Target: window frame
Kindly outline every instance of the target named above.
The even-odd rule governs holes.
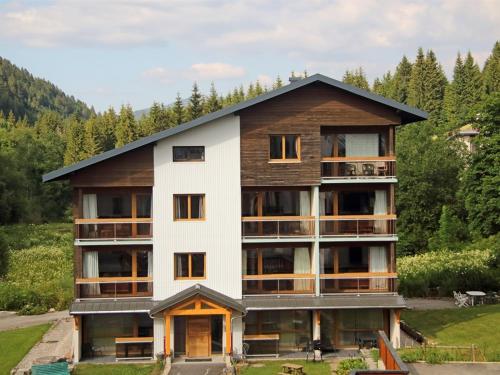
[[[269,134],[269,147],[268,151],[269,163],[301,163],[301,136],[298,134]],[[286,158],[286,136],[291,136],[296,137],[295,142],[296,151],[297,155],[297,158]],[[271,158],[271,141],[272,137],[281,137],[281,158]]]
[[[173,146],[172,149],[172,161],[177,163],[178,162],[182,163],[185,162],[205,162],[205,146]],[[194,159],[180,160],[176,160],[175,155],[175,150],[178,149],[187,149],[189,148],[202,148],[203,150],[203,155],[202,159]]]
[[[206,206],[205,202],[206,196],[205,194],[192,193],[194,194],[173,194],[173,217],[174,221],[206,221]],[[193,196],[201,196],[202,212],[202,217],[198,218],[191,218],[191,202]],[[176,218],[177,206],[177,197],[187,197],[188,209],[187,207],[188,217],[186,218]]]
[[[174,280],[204,280],[207,278],[206,261],[206,252],[178,252],[173,254],[174,256]],[[181,256],[183,255],[188,255],[188,276],[177,276],[177,256]],[[193,255],[203,255],[203,276],[192,276],[192,271]]]

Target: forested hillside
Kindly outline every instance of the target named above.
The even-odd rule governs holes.
[[[461,246],[469,241],[498,233],[500,226],[500,82],[500,43],[497,42],[483,67],[479,67],[470,54],[457,57],[453,76],[447,78],[433,50],[418,50],[414,62],[404,56],[393,73],[389,71],[370,85],[361,67],[345,73],[343,81],[425,110],[431,115],[428,121],[404,126],[397,131],[397,152],[399,185],[397,198],[399,242],[398,247],[399,254],[413,254],[436,248]],[[27,71],[17,69],[2,59],[3,84],[9,86],[10,95],[1,90],[0,135],[0,223],[53,221],[67,218],[70,194],[65,183],[41,184],[41,175],[49,171],[81,160],[200,116],[253,97],[283,85],[279,76],[272,87],[265,87],[258,81],[245,88],[241,86],[222,96],[213,84],[208,94],[203,95],[195,82],[187,105],[178,94],[173,105],[167,107],[155,102],[147,114],[136,120],[131,106],[122,106],[118,112],[111,108],[96,115],[82,103],[66,96],[49,83],[35,79]],[[476,139],[478,152],[468,155],[460,141],[449,139],[450,132],[465,124],[471,124],[482,133]],[[49,92],[55,92],[54,100],[47,103],[40,98],[50,97]],[[5,75],[5,71],[14,73]]]
[[[74,114],[81,118],[88,118],[94,111],[88,107],[85,103],[67,95],[53,84],[40,78],[36,78],[25,69],[19,68],[6,59],[0,57],[0,111],[7,115],[11,112],[17,118],[22,118],[26,116],[27,120],[31,122],[35,121],[40,113],[45,110],[53,110],[63,116],[68,116]]]

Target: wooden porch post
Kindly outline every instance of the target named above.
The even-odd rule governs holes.
[[[225,319],[226,339],[226,348],[225,353],[229,355],[231,352],[232,344],[231,339],[232,341],[231,328],[231,312],[227,312],[225,315]]]
[[[171,354],[170,332],[171,330],[171,317],[168,313],[164,313],[165,327],[165,357],[169,357]]]

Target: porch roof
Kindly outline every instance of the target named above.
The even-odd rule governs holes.
[[[143,300],[121,299],[119,300],[83,300],[73,302],[70,307],[70,314],[76,315],[85,314],[100,314],[123,313],[149,313],[150,309],[154,306],[155,302],[151,300]]]
[[[346,295],[312,296],[285,296],[275,297],[276,296],[251,297],[243,298],[242,303],[248,311],[255,310],[282,310],[299,309],[303,310],[322,309],[358,309],[381,308],[406,308],[406,303],[402,296],[389,294],[381,295]]]
[[[237,301],[221,293],[200,284],[196,284],[158,303],[151,309],[150,314],[153,315],[170,308],[180,303],[198,295],[206,298],[221,305],[228,307],[239,312],[245,312],[245,307]]]

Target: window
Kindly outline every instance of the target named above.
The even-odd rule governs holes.
[[[199,194],[188,194],[186,195],[174,195],[174,220],[204,220],[205,216],[205,195]]]
[[[296,135],[270,135],[270,161],[288,161],[293,160],[297,161],[300,160],[300,136]]]
[[[175,279],[201,279],[205,278],[206,269],[205,264],[205,253],[178,253],[174,255],[175,275]]]
[[[205,146],[173,146],[173,162],[199,161],[205,161]]]

